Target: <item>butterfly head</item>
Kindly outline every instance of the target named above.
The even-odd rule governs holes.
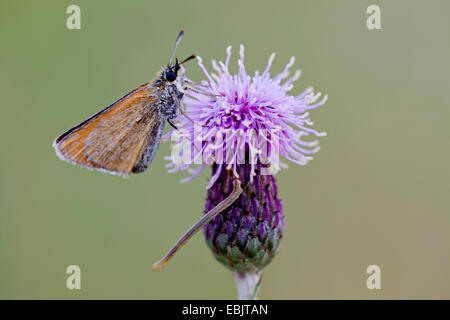
[[[186,62],[190,60],[194,59],[197,57],[194,55],[192,55],[187,58],[181,62],[179,62],[177,58],[175,60],[175,64],[171,65],[170,64],[165,68],[164,69],[162,75],[164,80],[165,80],[171,83],[178,79],[180,83],[183,80],[185,71],[184,67],[182,65]]]

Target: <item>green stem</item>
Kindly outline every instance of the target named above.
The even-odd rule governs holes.
[[[236,286],[238,294],[238,300],[258,300],[257,296],[260,286],[262,275],[262,271],[255,273],[246,273],[240,274],[236,272],[233,272],[234,279]]]

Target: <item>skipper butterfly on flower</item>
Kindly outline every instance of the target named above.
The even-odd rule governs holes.
[[[195,58],[194,54],[181,62],[177,60],[172,64],[175,51],[184,33],[182,29],[178,36],[168,64],[153,80],[138,87],[107,107],[86,120],[70,129],[55,139],[53,145],[57,154],[62,160],[108,173],[126,176],[131,173],[140,173],[146,170],[155,156],[166,122],[176,128],[172,121],[183,111],[181,103],[184,94],[185,84],[183,63]]]

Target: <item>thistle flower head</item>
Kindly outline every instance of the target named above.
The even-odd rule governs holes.
[[[256,162],[267,163],[279,155],[296,164],[305,165],[319,149],[318,141],[309,139],[310,135],[317,137],[325,135],[312,128],[313,123],[309,118],[308,111],[324,104],[328,96],[319,101],[320,93],[315,95],[311,87],[296,96],[287,94],[293,88],[293,84],[300,76],[300,69],[289,78],[289,70],[296,60],[292,57],[282,72],[271,78],[270,71],[275,54],[271,55],[263,72],[256,71],[252,77],[247,74],[244,64],[244,48],[241,44],[237,74],[231,75],[228,68],[231,58],[231,47],[228,47],[225,62],[217,62],[213,60],[212,65],[216,73],[209,73],[198,56],[198,63],[207,79],[198,84],[194,91],[188,91],[184,101],[189,115],[195,123],[181,116],[182,128],[190,135],[192,144],[198,143],[196,149],[188,159],[184,156],[182,163],[175,161],[177,154],[172,154],[171,171],[191,170],[192,178],[199,174],[205,165],[214,163],[218,164],[217,170],[209,182],[208,187],[212,185],[218,177],[223,165],[238,177],[237,166],[245,162],[243,155],[248,147],[252,160],[251,177],[255,175]],[[185,141],[181,139],[175,143],[175,149],[180,150]],[[282,161],[277,161],[276,170],[287,167]],[[196,163],[201,163],[200,168],[193,172],[190,166]],[[220,159],[216,156],[220,153]]]
[[[188,117],[180,117],[180,130],[172,131],[173,149],[169,165],[171,171],[189,170],[192,175],[185,182],[198,175],[205,166],[211,165],[212,176],[207,185],[207,195],[204,208],[205,217],[233,194],[232,187],[238,179],[243,191],[222,211],[204,225],[203,232],[207,243],[217,260],[233,271],[240,297],[253,298],[256,293],[262,270],[278,253],[285,226],[282,204],[278,196],[278,188],[274,175],[276,171],[287,166],[279,161],[279,155],[296,164],[305,165],[319,149],[317,140],[308,138],[325,135],[313,129],[308,111],[324,104],[327,97],[319,101],[320,93],[315,95],[311,87],[296,96],[288,94],[300,74],[299,69],[289,78],[289,70],[295,61],[292,57],[282,72],[273,77],[269,74],[275,54],[271,55],[263,72],[256,71],[252,77],[247,74],[244,64],[244,49],[241,44],[238,62],[238,73],[231,75],[228,68],[231,57],[231,47],[227,48],[225,63],[213,61],[212,65],[216,73],[209,73],[199,57],[198,63],[207,78],[190,90],[184,100]],[[194,171],[190,166],[194,164],[202,164]]]

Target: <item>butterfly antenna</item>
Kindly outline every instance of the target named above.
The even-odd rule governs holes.
[[[175,52],[179,44],[184,33],[184,30],[181,30],[177,37],[176,41],[174,46],[169,60],[169,64],[167,65],[170,65],[172,61],[175,54]]]
[[[190,56],[178,64],[179,65],[181,65],[193,59],[196,59],[197,57],[197,56],[193,54],[193,55]]]

